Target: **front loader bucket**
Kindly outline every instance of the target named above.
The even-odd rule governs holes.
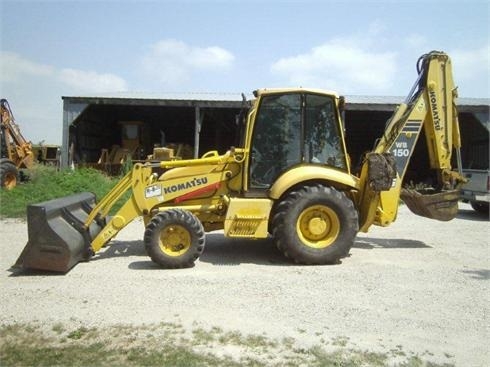
[[[409,189],[402,189],[401,194],[401,198],[412,212],[418,215],[442,221],[448,221],[454,219],[458,212],[458,202],[460,198],[460,194],[459,190],[451,190],[434,193],[436,191],[430,190],[424,190],[420,191]]]
[[[95,203],[95,194],[85,192],[36,204],[28,205],[27,210],[28,242],[13,268],[35,269],[59,272],[66,272],[79,262],[90,259],[92,253],[90,245],[92,240],[103,228],[105,220],[97,219],[87,230],[83,225]]]

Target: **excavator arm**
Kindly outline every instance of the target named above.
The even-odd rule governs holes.
[[[360,220],[361,231],[367,231],[372,224],[387,226],[396,219],[400,196],[415,214],[439,220],[450,220],[456,215],[459,196],[459,186],[466,181],[461,173],[460,140],[458,117],[455,102],[457,92],[452,75],[451,61],[445,53],[434,51],[421,57],[417,63],[418,77],[416,82],[405,102],[399,105],[392,117],[388,120],[384,134],[377,143],[373,151],[367,154],[361,170],[359,202]],[[432,187],[419,190],[402,188],[403,181],[417,142],[421,135],[425,135],[429,165],[433,178]],[[455,150],[459,172],[452,171],[451,167],[453,150]]]
[[[5,157],[2,151],[2,158],[6,158],[13,162],[17,168],[30,168],[34,161],[32,147],[31,143],[26,140],[22,134],[19,127],[15,122],[12,111],[6,99],[0,99],[0,109],[2,144],[3,145],[2,150],[5,149]]]

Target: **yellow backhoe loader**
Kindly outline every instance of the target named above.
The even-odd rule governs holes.
[[[88,260],[137,217],[143,217],[145,225],[144,244],[151,259],[165,268],[191,267],[205,249],[205,232],[222,229],[225,236],[236,238],[263,238],[271,236],[281,251],[295,262],[305,264],[322,264],[335,263],[348,254],[359,230],[366,233],[371,225],[387,226],[396,219],[400,196],[414,213],[431,218],[446,221],[455,217],[458,209],[459,187],[464,181],[462,174],[451,169],[452,152],[454,148],[459,162],[460,135],[455,100],[457,96],[452,76],[450,58],[442,52],[433,51],[421,57],[417,64],[418,78],[405,103],[398,106],[373,150],[366,154],[359,172],[353,173],[346,147],[342,117],[343,101],[336,93],[310,89],[265,89],[257,91],[244,120],[241,147],[233,147],[224,155],[211,151],[199,159],[138,163],[98,204],[92,193],[84,193],[28,206],[28,242],[15,267],[66,272],[78,262]],[[425,140],[433,187],[419,190],[402,188],[402,182],[417,141],[423,135]],[[133,193],[113,217],[107,216],[113,205],[128,189]]]
[[[26,140],[21,133],[19,127],[15,122],[13,114],[6,99],[0,99],[0,147],[1,151],[0,160],[0,187],[8,189],[15,187],[20,179],[20,169],[32,167],[34,160],[34,156],[31,143]]]

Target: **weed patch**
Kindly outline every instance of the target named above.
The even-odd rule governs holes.
[[[119,178],[114,177],[110,177],[101,172],[94,169],[86,168],[81,168],[73,171],[68,169],[57,171],[55,168],[47,166],[37,165],[28,172],[30,179],[28,182],[21,184],[10,190],[0,190],[0,218],[26,218],[26,208],[28,204],[38,203],[49,200],[87,191],[93,192],[99,200],[118,182]],[[129,196],[127,193],[124,200],[123,199],[115,205],[114,210],[120,207]]]
[[[269,338],[263,335],[243,335],[238,332],[226,332],[218,328],[208,330],[201,328],[194,328],[187,339],[183,337],[184,329],[178,324],[164,324],[137,327],[125,326],[115,326],[108,328],[92,328],[80,327],[74,330],[58,323],[45,330],[35,325],[0,325],[0,364],[7,366],[174,366],[234,366],[291,366],[306,365],[316,367],[331,366],[354,367],[362,366],[371,367],[395,366],[402,367],[449,367],[453,364],[437,364],[422,360],[419,356],[408,357],[392,351],[385,353],[378,353],[341,347],[330,351],[319,345],[308,348],[299,346],[294,338],[284,338],[280,341]],[[397,362],[393,363],[392,354],[396,354]],[[340,341],[346,341],[344,336]]]

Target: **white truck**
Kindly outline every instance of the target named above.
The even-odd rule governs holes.
[[[463,169],[463,175],[470,181],[462,187],[461,197],[464,201],[468,201],[471,205],[473,209],[479,212],[489,214],[490,192],[490,170]]]
[[[472,114],[472,116],[466,116],[465,120],[465,124],[461,124],[461,132],[463,143],[463,148],[462,152],[463,160],[462,164],[464,176],[468,179],[468,183],[463,186],[461,190],[461,199],[466,202],[469,202],[474,210],[489,215],[490,191],[489,147],[490,120],[489,115],[490,106],[487,104],[482,106],[481,111]]]

